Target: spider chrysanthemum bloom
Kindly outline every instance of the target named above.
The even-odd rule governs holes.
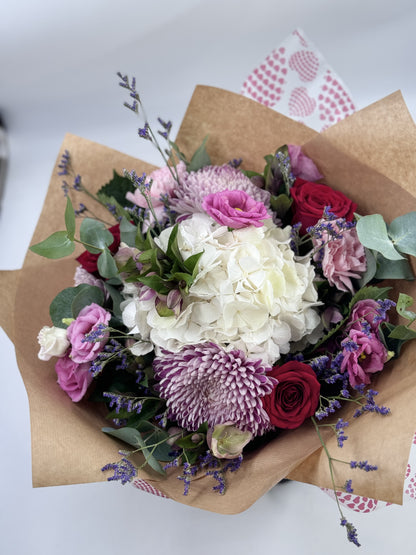
[[[184,347],[181,351],[174,353],[164,351],[162,356],[154,358],[153,366],[160,396],[167,401],[168,417],[177,421],[178,425],[188,430],[197,430],[200,425],[206,421],[212,429],[215,425],[231,422],[242,431],[250,431],[254,436],[262,434],[271,427],[269,418],[263,407],[261,398],[271,393],[275,381],[265,374],[270,369],[263,365],[262,361],[249,359],[240,349],[227,352],[212,342]]]
[[[202,206],[202,202],[205,197],[210,194],[227,190],[239,190],[245,192],[257,201],[264,203],[268,208],[270,200],[270,193],[254,185],[248,177],[244,175],[241,171],[227,164],[222,166],[207,166],[197,171],[186,174],[182,177],[174,192],[174,198],[170,198],[170,208],[175,212],[179,214],[191,214],[197,212],[203,212]]]

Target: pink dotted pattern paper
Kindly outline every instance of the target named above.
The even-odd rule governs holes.
[[[252,71],[245,81],[242,88],[242,94],[278,111],[318,131],[322,131],[333,124],[343,119],[354,112],[356,108],[345,85],[328,64],[322,55],[300,29],[296,29],[280,46],[271,52],[261,64]]]

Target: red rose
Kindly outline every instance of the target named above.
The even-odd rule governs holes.
[[[75,259],[81,264],[81,265],[85,270],[91,273],[95,273],[98,271],[97,266],[97,261],[100,253],[96,254],[91,253],[88,251],[84,251],[80,256]],[[118,250],[120,243],[120,228],[119,223],[109,228],[109,230],[112,234],[114,238],[113,243],[109,246],[109,250],[114,254]]]
[[[263,404],[272,424],[278,428],[289,429],[293,429],[301,426],[303,422],[314,414],[318,406],[320,393],[320,385],[314,372],[310,366],[304,363],[296,361],[291,361],[279,366],[274,366],[272,370],[268,375],[277,379],[279,383],[274,388],[271,394],[263,397]]]
[[[326,206],[330,206],[330,211],[338,217],[344,218],[348,221],[352,221],[354,217],[354,213],[357,209],[357,204],[352,201],[342,193],[331,188],[323,184],[306,181],[297,177],[290,191],[293,201],[293,208],[294,212],[291,224],[302,223],[300,233],[305,234],[308,227],[315,225],[322,216]]]

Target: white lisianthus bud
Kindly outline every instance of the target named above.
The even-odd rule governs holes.
[[[40,350],[37,357],[41,360],[48,361],[52,357],[63,357],[70,344],[69,340],[67,338],[67,333],[66,329],[60,328],[53,326],[52,327],[44,326],[40,331],[38,335],[38,341],[40,345]]]
[[[214,429],[209,430],[207,436],[207,442],[214,456],[218,458],[228,459],[232,459],[240,456],[245,446],[251,441],[253,434],[249,431],[241,431],[230,422],[214,426]]]

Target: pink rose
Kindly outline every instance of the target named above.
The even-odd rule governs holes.
[[[359,279],[366,269],[367,265],[364,247],[360,242],[355,228],[351,228],[342,231],[340,238],[334,238],[326,231],[323,230],[319,238],[313,237],[313,242],[318,251],[314,255],[314,261],[321,261],[323,274],[327,279],[331,286],[335,286],[338,290],[342,291],[354,293],[354,288],[351,281],[351,278]],[[320,220],[317,225],[324,223],[330,224],[334,230],[340,232],[341,219],[337,219],[332,221]]]
[[[203,199],[202,208],[218,223],[234,229],[238,229],[253,225],[260,228],[264,223],[261,221],[270,217],[264,204],[255,200],[249,195],[243,191],[239,190],[230,190],[226,190],[209,194]]]
[[[89,386],[93,379],[92,373],[90,371],[90,364],[88,363],[77,364],[67,356],[58,359],[55,365],[55,369],[58,377],[57,381],[62,390],[66,392],[72,400],[74,402],[79,402],[84,396]]]
[[[319,172],[316,166],[312,160],[305,155],[303,153],[300,146],[297,145],[287,144],[291,164],[292,172],[295,177],[298,177],[307,181],[312,182],[320,180],[323,176]]]
[[[157,219],[161,221],[164,215],[164,204],[160,197],[166,196],[171,197],[177,185],[177,183],[173,176],[175,173],[174,169],[170,169],[166,166],[149,173],[148,180],[152,180],[152,184],[150,190],[150,197]],[[138,206],[147,209],[148,205],[145,198],[138,188],[134,193],[130,192],[126,193],[126,199]],[[180,182],[186,174],[186,165],[181,160],[176,167]],[[150,213],[149,218],[149,223],[153,223],[153,217]]]
[[[103,328],[106,328],[112,315],[99,305],[93,303],[83,308],[79,313],[78,316],[70,325],[67,330],[67,336],[71,344],[71,349],[69,353],[70,358],[76,363],[82,363],[89,362],[95,359],[98,354],[103,348],[108,338],[108,332],[99,331]],[[86,340],[86,335],[90,334],[94,335],[94,331],[98,340],[96,340],[92,337]]]
[[[352,328],[347,337],[342,343],[343,349],[343,360],[341,364],[341,373],[348,372],[350,385],[354,387],[363,384],[369,384],[371,374],[382,370],[388,358],[388,352],[383,344],[374,333],[365,333],[364,331]]]

